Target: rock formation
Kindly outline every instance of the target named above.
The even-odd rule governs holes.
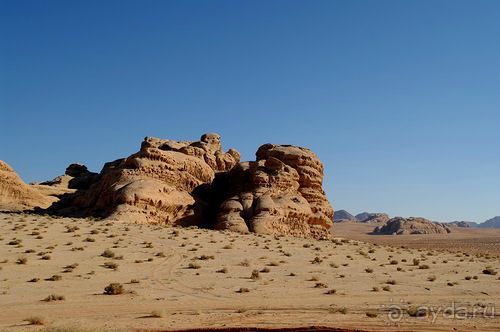
[[[446,225],[456,227],[465,228],[478,227],[478,225],[476,222],[466,221],[452,221],[454,222],[450,222],[446,223]]]
[[[48,206],[57,199],[54,197],[44,195],[24,182],[8,164],[0,160],[0,210],[21,210],[30,209],[36,207],[40,207],[44,208]]]
[[[336,210],[334,214],[334,222],[353,221],[357,221],[357,219],[352,214],[345,210]]]
[[[410,217],[410,218],[395,217],[389,220],[386,224],[382,226],[378,226],[374,229],[373,234],[384,235],[397,235],[420,234],[444,234],[452,232],[449,227],[445,225],[439,223],[433,222],[423,218]]]
[[[333,211],[322,189],[323,166],[315,154],[308,149],[292,146],[266,144],[258,148],[256,161],[240,163],[240,155],[234,148],[223,153],[219,134],[204,134],[198,142],[184,142],[146,137],[141,146],[140,151],[128,157],[105,164],[99,175],[92,176],[86,188],[81,188],[75,195],[70,195],[51,208],[59,213],[88,214],[116,220],[167,225],[196,225],[236,231],[320,238],[329,238],[332,223]]]
[[[388,214],[384,213],[367,213],[367,215],[362,219],[358,220],[359,222],[366,223],[386,223],[390,218]]]
[[[230,172],[232,187],[230,191],[234,194],[223,202],[218,213],[215,228],[244,232],[248,231],[269,234],[281,234],[317,238],[330,238],[330,230],[332,226],[333,210],[326,197],[322,188],[323,172],[323,166],[316,155],[310,150],[296,146],[265,144],[258,149],[255,162],[243,163]]]

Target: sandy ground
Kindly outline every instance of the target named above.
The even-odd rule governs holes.
[[[199,229],[182,229],[65,218],[56,218],[17,214],[0,214],[0,331],[173,330],[191,328],[248,326],[253,327],[281,327],[317,325],[373,331],[472,331],[500,331],[500,274],[483,274],[488,266],[494,273],[500,270],[499,258],[490,251],[473,251],[452,252],[420,248],[401,248],[337,238],[332,241],[318,241],[294,238],[248,235]],[[118,295],[103,295],[104,288],[111,283],[122,283],[125,293]],[[356,232],[341,225],[337,234],[351,235]],[[26,319],[33,317],[43,321],[44,325],[31,325]],[[65,299],[53,301],[42,301],[51,294]],[[431,247],[446,249],[446,245],[435,245],[436,239],[429,242]],[[483,243],[479,237],[463,248]],[[108,257],[100,256],[106,249],[110,250]],[[428,314],[422,317],[412,317],[419,312]]]

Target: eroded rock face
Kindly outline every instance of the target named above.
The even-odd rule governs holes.
[[[452,232],[448,226],[421,218],[412,217],[408,218],[396,217],[389,220],[385,225],[376,227],[373,232],[374,234],[387,235],[397,235],[420,234],[446,234]]]
[[[203,134],[198,142],[166,140],[148,137],[142,142],[140,151],[126,158],[107,163],[87,190],[81,190],[53,208],[64,213],[71,211],[105,217],[109,219],[168,225],[195,225],[223,230],[318,238],[329,238],[332,224],[333,210],[322,190],[323,166],[316,155],[308,149],[292,146],[266,144],[258,148],[256,161],[240,163],[240,154],[234,149],[223,152],[219,134]],[[87,171],[79,167],[71,168],[79,173]]]
[[[242,163],[231,175],[233,186],[232,190],[235,194],[222,203],[218,214],[215,229],[229,229],[234,231],[297,236],[301,237],[324,238],[330,237],[330,230],[332,226],[333,210],[326,197],[322,188],[323,172],[323,166],[318,157],[310,150],[294,146],[266,144],[258,149],[255,162]]]
[[[57,199],[50,196],[44,195],[32,187],[26,184],[8,164],[0,160],[0,210],[16,211],[38,207],[46,208]]]
[[[187,225],[200,223],[199,216],[196,210],[196,199],[190,194],[201,185],[211,183],[217,172],[229,170],[239,162],[239,153],[232,149],[225,153],[221,149],[220,136],[216,134],[204,134],[199,141],[191,142],[184,142],[147,137],[142,142],[140,151],[124,159],[120,159],[106,164],[101,172],[87,191],[65,203],[65,207],[75,210],[84,210],[88,214],[103,216],[115,220],[126,220],[131,222],[170,225]]]

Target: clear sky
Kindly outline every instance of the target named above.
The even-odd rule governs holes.
[[[254,153],[262,143],[296,144],[312,148],[326,165],[324,186],[334,207],[356,213],[366,210],[404,216],[421,216],[440,221],[463,220],[483,221],[500,213],[500,0],[364,1],[149,1],[46,1],[0,0],[0,158],[14,167],[26,181],[46,180],[63,173],[69,162],[82,162],[98,172],[104,163],[137,151],[144,135],[195,141],[204,132],[220,132],[225,149],[238,148],[244,160],[254,160]]]

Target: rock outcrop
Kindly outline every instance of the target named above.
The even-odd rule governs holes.
[[[444,234],[452,232],[449,227],[440,223],[433,222],[423,218],[410,217],[410,218],[395,217],[389,220],[386,224],[382,226],[378,226],[374,229],[373,234],[384,235],[398,235],[421,234]]]
[[[384,213],[369,213],[362,219],[358,220],[359,222],[366,223],[386,223],[390,218],[388,214]]]
[[[37,207],[45,208],[55,201],[55,197],[44,195],[24,182],[8,164],[0,160],[0,210],[9,211],[16,211],[30,209]]]
[[[354,215],[345,210],[336,210],[334,214],[334,222],[354,221],[358,221],[357,220]]]
[[[466,221],[452,221],[454,222],[450,222],[446,223],[446,225],[454,227],[467,228],[471,228],[478,227],[478,225],[476,222]]]
[[[334,213],[322,189],[323,166],[315,154],[308,149],[292,146],[266,144],[260,147],[256,154],[256,161],[240,163],[240,155],[234,148],[223,153],[219,134],[205,134],[196,142],[177,141],[146,137],[141,146],[140,151],[126,158],[107,163],[99,174],[91,178],[88,188],[84,188],[53,206],[52,210],[64,214],[70,213],[74,214],[83,213],[115,220],[125,220],[130,222],[160,224],[169,226],[182,225],[195,225],[226,230],[319,238],[329,238]]]
[[[126,220],[132,222],[171,225],[182,225],[199,224],[196,201],[191,193],[199,186],[210,183],[214,180],[216,172],[231,170],[239,161],[239,153],[232,149],[225,153],[221,149],[220,136],[216,134],[204,134],[198,142],[183,142],[146,137],[142,143],[140,151],[126,158],[106,163],[99,175],[94,178],[94,182],[89,186],[88,190],[79,191],[76,195],[55,206],[55,210],[65,213],[72,210],[76,215],[80,212],[115,220]]]
[[[249,231],[258,233],[273,234],[318,238],[330,238],[330,230],[332,226],[333,210],[326,197],[322,188],[323,172],[323,166],[318,157],[310,150],[296,146],[265,144],[258,149],[255,162],[242,163],[230,173],[233,195],[223,202],[218,213],[215,228],[220,229],[228,229],[241,232]]]

